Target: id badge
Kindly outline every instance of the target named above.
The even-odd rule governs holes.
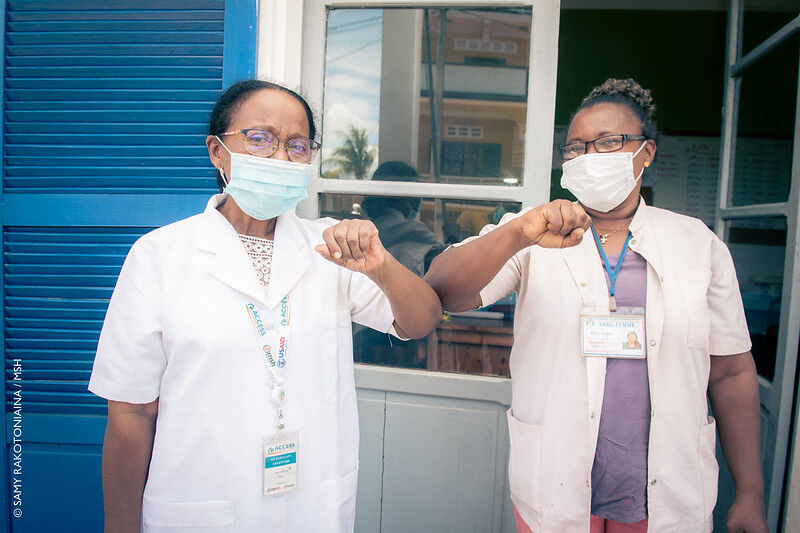
[[[645,321],[644,308],[620,308],[618,312],[612,313],[596,314],[585,312],[581,316],[581,337],[582,355],[586,357],[601,357],[631,359],[642,359],[646,358],[645,337]]]
[[[263,496],[272,496],[281,494],[297,489],[298,475],[297,465],[298,431],[289,431],[265,436],[263,442]]]

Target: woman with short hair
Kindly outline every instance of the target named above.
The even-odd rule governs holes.
[[[480,235],[446,251],[435,260],[426,276],[447,309],[459,311],[488,305],[513,291],[518,293],[510,367],[513,399],[508,415],[510,439],[509,481],[519,532],[552,533],[575,532],[710,532],[717,493],[718,466],[715,458],[716,426],[736,488],[736,498],[728,514],[729,532],[766,533],[760,453],[759,392],[749,335],[733,262],[725,244],[699,220],[646,205],[640,195],[642,173],[657,153],[651,93],[634,81],[610,79],[590,92],[570,120],[565,145],[562,184],[578,198],[576,203],[559,200],[503,218],[498,226],[486,226]],[[708,415],[707,399],[711,401],[716,420]]]
[[[423,337],[437,324],[442,310],[434,291],[384,250],[374,225],[368,221],[301,220],[293,209],[305,195],[316,149],[314,113],[298,93],[269,82],[252,80],[238,83],[223,93],[213,110],[206,144],[223,192],[210,198],[205,212],[148,233],[133,245],[122,269],[105,318],[89,388],[110,402],[103,452],[103,481],[106,533],[197,533],[282,531],[345,532],[353,529],[358,463],[358,424],[352,354],[351,322],[403,337]]]

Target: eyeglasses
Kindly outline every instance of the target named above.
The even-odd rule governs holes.
[[[568,160],[585,154],[589,144],[593,144],[596,151],[602,153],[614,152],[623,148],[625,141],[636,140],[649,140],[649,138],[641,135],[616,134],[600,137],[590,141],[582,142],[580,141],[567,144],[560,147],[561,153],[564,160]]]
[[[307,163],[311,161],[321,145],[317,142],[305,137],[298,137],[287,140],[281,140],[271,132],[253,128],[234,131],[219,134],[218,136],[222,136],[236,134],[244,134],[245,146],[248,152],[253,155],[263,157],[269,157],[273,155],[282,142],[285,146],[288,157],[292,162]]]

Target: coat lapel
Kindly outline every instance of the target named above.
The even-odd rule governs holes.
[[[652,395],[652,388],[656,380],[657,364],[662,340],[663,326],[665,314],[663,289],[664,265],[657,236],[654,231],[653,226],[649,222],[649,208],[642,200],[630,227],[632,238],[630,242],[630,248],[643,257],[647,262],[646,331],[648,343],[647,357],[648,371]]]
[[[247,254],[235,230],[228,221],[216,208],[225,196],[220,194],[211,198],[201,219],[201,228],[198,238],[198,247],[214,255],[210,268],[211,274],[232,288],[258,301],[271,309],[281,301],[297,283],[307,270],[310,263],[310,248],[302,231],[299,219],[292,211],[279,216],[276,224],[271,273],[267,291],[262,287],[255,274],[251,258]]]
[[[577,246],[561,249],[561,254],[571,275],[573,281],[581,296],[583,306],[597,308],[594,312],[608,312],[608,291],[598,253],[590,233],[587,233]]]
[[[272,264],[271,276],[267,294],[267,304],[269,308],[275,307],[284,298],[299,281],[309,267],[311,260],[311,254],[316,253],[310,247],[300,226],[300,219],[292,212],[281,215],[278,219],[275,231],[275,243]],[[318,240],[322,242],[321,232]]]
[[[214,255],[209,267],[212,275],[230,287],[263,304],[268,303],[265,291],[257,279],[251,258],[247,254],[234,228],[222,214],[216,209],[224,195],[215,195],[209,202],[205,211],[201,216],[201,225],[198,237],[198,247],[203,250]]]
[[[586,234],[580,244],[570,248],[562,249],[561,253],[573,280],[581,296],[584,312],[602,314],[608,313],[608,290],[596,246],[592,239],[590,234]],[[600,416],[604,392],[606,368],[606,357],[585,357],[579,352],[578,356],[583,358],[586,364],[588,391],[587,399],[588,403],[587,408],[591,416],[590,421],[595,422],[595,418]],[[599,424],[590,422],[591,443],[596,443]]]

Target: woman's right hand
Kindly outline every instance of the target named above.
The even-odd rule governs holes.
[[[556,200],[532,209],[514,220],[523,239],[530,245],[536,245],[546,248],[564,248],[574,246],[580,243],[585,233],[591,225],[591,218],[578,203],[565,200]]]

